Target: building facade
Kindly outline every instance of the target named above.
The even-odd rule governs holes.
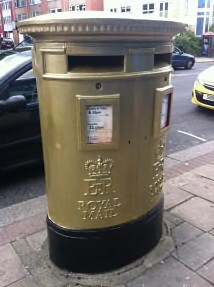
[[[16,29],[16,23],[27,18],[49,13],[56,13],[64,11],[84,11],[88,10],[101,11],[103,10],[114,13],[128,13],[136,16],[143,17],[143,16],[153,18],[165,18],[186,23],[191,30],[195,32],[197,36],[201,36],[203,33],[208,31],[209,27],[213,23],[214,0],[0,0],[0,34],[12,38],[17,42],[22,41],[22,35],[18,35]]]
[[[190,29],[195,30],[197,10],[197,0],[133,0],[116,0],[118,1],[110,0],[104,0],[104,10],[115,13],[119,12],[120,13],[129,13],[137,15],[143,15],[147,17],[154,18],[164,18],[171,19],[175,21],[180,21],[186,23]]]
[[[4,35],[4,25],[2,11],[2,4],[0,1],[0,37],[3,37]]]
[[[103,11],[104,9],[104,0],[69,0],[68,7],[69,5],[68,10],[71,11]]]
[[[214,0],[198,0],[197,15],[196,24],[196,28],[195,32],[198,37],[204,33],[209,31],[209,26],[213,23],[214,7]]]
[[[179,21],[183,22],[187,24],[189,29],[195,32],[196,36],[200,36],[209,30],[209,26],[213,23],[214,19],[214,0],[116,0],[104,0],[104,10],[115,13],[132,13],[136,15],[146,15],[152,18],[158,17],[171,19],[175,21]]]
[[[3,36],[8,37],[13,39],[13,31],[15,28],[15,21],[14,6],[14,2],[11,0],[2,0],[1,3],[1,13],[0,13],[2,16],[3,32]]]

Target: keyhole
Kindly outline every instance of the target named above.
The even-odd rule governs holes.
[[[96,87],[97,90],[101,90],[102,88],[102,84],[100,83],[96,83],[95,87]]]

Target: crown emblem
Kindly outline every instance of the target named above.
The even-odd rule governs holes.
[[[101,156],[97,156],[99,157],[95,160],[89,160],[85,162],[85,169],[87,170],[89,177],[94,178],[108,177],[111,173],[111,170],[113,166],[113,160],[109,158],[103,160]]]

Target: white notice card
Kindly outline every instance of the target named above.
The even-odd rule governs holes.
[[[168,124],[169,114],[169,103],[170,95],[165,95],[162,99],[162,104],[161,119],[161,129],[165,128]]]
[[[110,143],[112,142],[113,130],[113,109],[112,105],[87,105],[86,108],[87,133],[87,143],[90,144],[99,144]]]

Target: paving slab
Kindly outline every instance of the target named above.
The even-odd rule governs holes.
[[[169,182],[165,182],[163,187],[164,197],[164,208],[167,210],[185,201],[191,197],[193,196],[193,195],[181,189],[175,185]]]
[[[34,276],[35,281],[40,285],[38,286],[45,287],[62,287],[66,286],[64,283],[55,277],[53,275],[51,272],[45,272],[38,275]],[[74,287],[75,285],[71,283],[70,285],[67,285],[69,287]]]
[[[145,269],[150,268],[159,262],[163,261],[164,260],[175,250],[175,246],[173,240],[171,236],[165,236],[165,237],[161,239],[156,247],[152,250],[148,256],[145,256],[144,262],[143,265]]]
[[[171,167],[179,163],[181,162],[175,159],[169,157],[171,156],[167,156],[164,161],[164,168],[166,169]]]
[[[179,217],[195,226],[196,227],[205,231],[209,231],[213,229],[214,227],[214,204],[198,197],[194,197],[181,204],[170,210],[170,213],[174,214],[174,215]]]
[[[1,246],[0,249],[0,287],[5,287],[23,278],[28,275],[28,273],[22,264],[19,258],[15,252],[10,244],[6,244],[8,245]]]
[[[31,247],[32,247],[34,251],[38,252],[41,248],[42,244],[43,244],[47,237],[47,230],[45,229],[41,231],[33,234],[27,237],[26,238],[26,239]]]
[[[32,277],[27,277],[25,278],[20,280],[16,282],[9,286],[10,287],[40,287],[35,281]]]
[[[197,272],[199,274],[203,277],[207,279],[209,281],[214,284],[214,259],[212,259],[212,260],[199,269]]]
[[[175,256],[188,267],[195,271],[196,270],[202,266],[207,262],[214,257],[214,236],[208,233],[205,233],[200,236],[177,248]]]
[[[194,173],[199,174],[199,175],[212,180],[214,181],[214,165],[212,164],[208,164],[197,168],[193,170]]]
[[[164,211],[164,222],[165,220],[168,225],[169,225],[170,229],[174,228],[174,227],[179,225],[184,222],[183,219],[182,219],[178,217],[177,217],[171,213],[167,211]]]
[[[200,156],[213,151],[214,149],[214,141],[208,141],[210,142],[203,143],[199,145],[194,146],[185,150],[180,151],[169,155],[170,158],[180,161],[184,162]]]
[[[187,183],[183,185],[180,188],[185,191],[198,196],[200,197],[208,200],[214,202],[214,181],[200,176],[201,177],[198,177],[193,180],[191,180]]]
[[[167,180],[167,182],[172,184],[178,187],[181,187],[189,182],[190,180],[193,181],[199,177],[200,176],[190,171],[189,172],[185,172],[185,173],[174,178]]]
[[[38,215],[21,220],[18,221],[13,223],[6,226],[0,227],[0,235],[2,234],[4,235],[0,237],[0,245],[4,245],[4,244],[12,242],[20,238],[24,238],[24,237],[36,232],[40,231],[46,227],[46,213],[40,213]]]
[[[26,239],[22,238],[23,239],[19,239],[11,243],[11,244],[13,247],[13,248],[20,258],[23,256],[25,256],[32,253],[34,251],[27,241]]]
[[[172,233],[172,237],[174,238],[176,245],[176,246],[180,246],[197,237],[203,234],[203,231],[200,230],[190,224],[186,222],[183,223],[176,227],[171,231]]]
[[[131,281],[126,285],[129,287],[211,287],[212,285],[198,275],[193,272],[181,263],[171,257],[163,262],[156,265],[149,269],[142,275],[135,280]]]
[[[165,217],[164,218],[163,220],[168,227],[168,228],[170,231],[174,228],[175,228],[176,225]]]

